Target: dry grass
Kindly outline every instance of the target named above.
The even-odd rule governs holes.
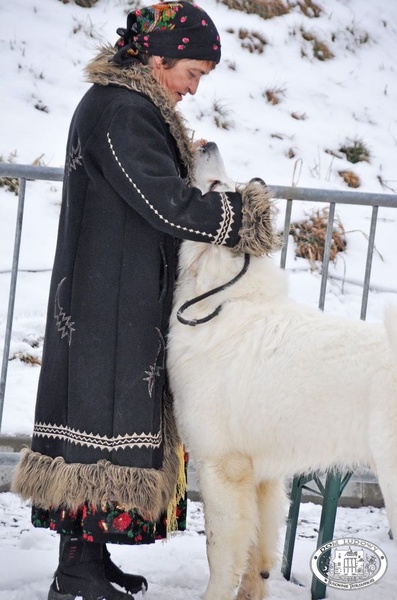
[[[306,120],[307,118],[307,117],[306,113],[298,113],[295,111],[291,113],[291,117],[297,120]]]
[[[226,130],[232,129],[234,125],[232,121],[229,118],[230,111],[224,106],[217,101],[214,101],[213,105],[213,109],[214,113],[213,118],[215,124],[218,128]]]
[[[82,7],[86,8],[90,8],[95,5],[98,0],[75,0],[75,4]]]
[[[0,187],[4,187],[16,195],[20,194],[19,193],[19,178],[4,177],[0,177]],[[0,155],[0,162],[7,162],[14,165],[17,154],[16,150],[12,151],[6,161],[2,155]],[[33,161],[32,164],[34,166],[41,166],[45,164],[42,159],[44,155],[43,153]]]
[[[312,45],[312,50],[313,56],[317,59],[321,61],[329,60],[335,57],[334,55],[325,42],[321,41],[315,34],[307,31],[301,28],[301,35],[304,40],[310,42]]]
[[[310,260],[311,268],[314,271],[316,267],[316,262],[322,262],[324,258],[324,252],[329,212],[328,208],[315,210],[302,221],[292,223],[290,227],[290,234],[293,238],[296,245],[295,252],[295,256]],[[338,253],[345,250],[347,244],[345,234],[345,230],[340,220],[337,217],[334,221],[331,246],[330,251],[330,260],[335,263]]]
[[[324,151],[325,151],[325,153],[329,154],[334,157],[340,159],[344,158],[343,157],[343,154],[334,150],[326,148]]]
[[[19,193],[19,178],[4,177],[0,177],[0,187],[4,187],[16,195],[20,194]],[[0,155],[0,162],[7,162],[12,164],[15,163],[15,159],[17,154],[16,150],[15,150],[9,154],[8,159],[4,159],[4,157]]]
[[[313,2],[312,0],[305,0],[302,2],[298,2],[298,4],[301,10],[304,15],[310,18],[317,18],[321,15],[322,11],[321,7]]]
[[[285,94],[285,89],[281,88],[272,88],[264,91],[263,95],[267,100],[270,104],[275,105],[279,104],[281,102],[282,98]]]
[[[34,106],[36,109],[46,113],[48,113],[50,112],[48,106],[44,104],[41,100],[38,100],[34,105]]]
[[[0,187],[4,187],[15,194],[16,195],[20,194],[19,193],[19,179],[17,178],[5,177],[0,177]]]
[[[281,0],[222,0],[220,1],[231,9],[238,10],[250,14],[254,14],[258,15],[264,19],[269,19],[287,14],[291,11],[291,6]]]
[[[235,61],[233,60],[225,59],[224,63],[225,63],[228,69],[233,71],[237,71],[237,66]]]
[[[90,8],[95,5],[98,0],[74,0],[74,3],[79,6],[86,8]],[[60,0],[63,4],[67,4],[71,1],[69,0]]]
[[[236,33],[241,42],[241,47],[247,50],[251,53],[262,54],[268,42],[260,32],[250,31],[244,28],[240,28]],[[228,33],[235,34],[236,32],[232,27],[226,30]]]
[[[26,364],[28,364],[32,366],[41,365],[42,363],[41,359],[27,352],[18,352],[13,354],[10,358],[10,360],[15,360],[17,359]]]
[[[395,180],[386,180],[380,175],[378,175],[377,178],[382,188],[392,191],[393,193],[397,193],[397,181]],[[390,185],[391,182],[394,185]]]
[[[353,171],[347,170],[342,170],[337,173],[342,177],[342,178],[347,185],[351,188],[359,188],[361,185],[361,181],[358,175],[356,175]]]
[[[64,4],[73,3],[84,8],[92,8],[99,0],[59,0]],[[143,6],[141,0],[123,0],[122,4],[126,7],[124,11],[127,15],[130,10],[134,10]],[[150,3],[144,3],[145,6]],[[194,0],[186,0],[191,2]]]

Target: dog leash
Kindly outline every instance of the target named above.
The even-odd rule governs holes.
[[[219,314],[219,313],[223,305],[220,305],[211,313],[205,317],[198,319],[192,319],[192,320],[182,317],[182,313],[191,306],[213,295],[226,289],[238,281],[247,271],[249,266],[250,258],[249,254],[244,254],[244,263],[241,270],[233,279],[226,283],[184,303],[177,312],[177,317],[180,322],[185,325],[194,326],[207,322]]]

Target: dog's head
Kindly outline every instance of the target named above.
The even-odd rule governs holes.
[[[198,147],[196,156],[195,185],[204,193],[211,191],[219,192],[238,191],[242,197],[242,229],[247,231],[243,246],[238,248],[189,240],[184,240],[180,248],[179,261],[179,277],[176,289],[175,304],[179,311],[184,302],[205,294],[193,310],[189,307],[189,316],[192,310],[196,321],[213,313],[225,300],[230,301],[239,298],[245,298],[264,293],[256,290],[263,278],[264,254],[270,253],[276,236],[271,223],[272,206],[270,202],[271,197],[264,182],[258,178],[254,178],[246,186],[237,186],[227,173],[217,145],[213,142],[207,142]],[[250,267],[245,273],[243,278],[225,287],[224,284],[234,280],[243,267],[242,254],[247,254],[247,246],[251,251]],[[218,294],[208,296],[208,291],[216,289],[221,286],[223,291]]]
[[[235,191],[236,185],[227,173],[220,152],[216,143],[212,142],[208,142],[197,148],[195,175],[195,185],[204,193],[211,191]]]
[[[254,177],[245,185],[236,186],[226,171],[218,146],[213,142],[207,142],[197,148],[194,184],[204,193],[211,191],[221,192],[236,191],[240,193],[242,198],[242,224],[239,232],[241,241],[232,249],[236,252],[258,256],[269,255],[274,251],[281,248],[281,238],[274,226],[275,212],[275,206],[272,200],[272,194],[264,181],[258,177]]]

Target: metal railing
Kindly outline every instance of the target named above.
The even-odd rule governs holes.
[[[283,234],[283,244],[281,252],[280,265],[285,269],[293,202],[298,200],[329,204],[324,254],[322,265],[319,307],[324,309],[336,204],[346,204],[372,207],[372,213],[368,241],[365,272],[364,276],[360,318],[365,320],[366,316],[378,213],[380,207],[397,207],[397,195],[304,188],[269,185],[276,199],[286,200]],[[17,165],[6,163],[0,163],[0,177],[19,178],[19,194],[8,306],[0,385],[0,434],[1,429],[10,347],[16,290],[26,187],[26,180],[62,181],[63,177],[63,169],[59,169],[39,166]],[[319,529],[318,543],[329,541],[333,536],[336,513],[339,498],[351,474],[329,473],[322,493],[323,499],[323,507]],[[305,478],[295,477],[291,495],[291,501],[284,547],[282,571],[285,578],[290,578],[302,488],[308,480],[316,480],[316,473]],[[313,576],[311,592],[312,600],[318,600],[325,597],[326,586]]]
[[[4,163],[0,163],[0,177],[19,178],[18,206],[17,211],[13,255],[11,273],[11,277],[4,344],[0,383],[0,434],[1,432],[5,393],[8,368],[10,346],[15,302],[19,260],[21,241],[26,188],[26,180],[35,180],[62,181],[63,177],[63,169],[39,166],[19,165]]]
[[[287,200],[283,232],[283,246],[281,254],[281,268],[285,267],[293,201],[298,200],[329,204],[328,220],[323,262],[322,267],[319,307],[324,308],[326,290],[336,204],[348,204],[372,207],[372,215],[369,235],[366,266],[364,278],[361,311],[361,319],[365,319],[367,308],[374,244],[379,207],[397,207],[397,195],[391,194],[366,193],[358,192],[269,185],[276,199]],[[18,207],[17,212],[10,286],[0,384],[0,433],[1,430],[9,356],[16,292],[19,259],[22,231],[24,207],[27,180],[63,181],[63,169],[43,166],[21,165],[0,162],[0,177],[15,178],[19,179]]]

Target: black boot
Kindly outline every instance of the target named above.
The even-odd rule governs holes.
[[[110,554],[105,544],[103,546],[103,560],[105,576],[110,581],[124,588],[129,592],[133,594],[140,592],[146,592],[148,588],[148,582],[143,576],[132,574],[124,573],[120,568],[115,565],[111,559]]]
[[[103,544],[86,542],[80,537],[61,535],[59,564],[49,591],[48,600],[73,600],[78,596],[85,600],[131,600],[132,596],[115,589],[105,576],[103,560]]]

